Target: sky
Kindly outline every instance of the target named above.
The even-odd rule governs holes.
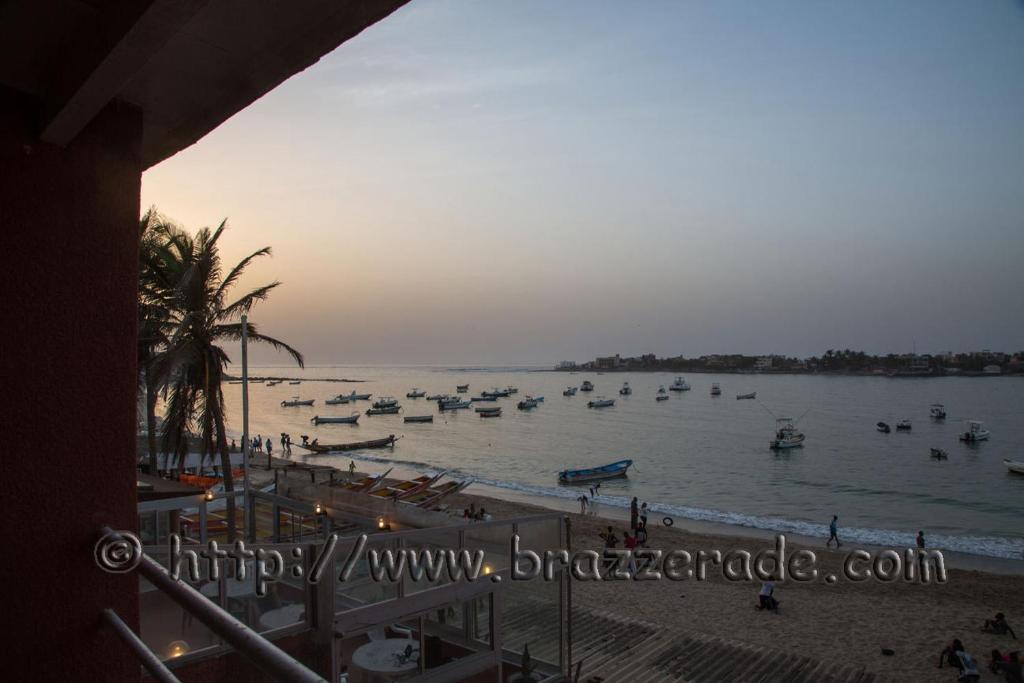
[[[829,348],[854,348],[876,353],[981,349],[1024,350],[1024,7],[1020,0],[656,2],[414,0],[242,111],[196,144],[144,173],[142,201],[190,230],[229,219],[223,254],[230,263],[267,244],[274,249],[242,283],[284,282],[250,317],[262,330],[299,348],[312,364],[548,364],[603,355],[742,353],[819,354]],[[257,351],[254,362],[285,358]]]

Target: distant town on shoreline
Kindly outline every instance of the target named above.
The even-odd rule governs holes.
[[[823,355],[803,359],[776,354],[755,356],[737,354],[721,355],[716,354],[690,358],[683,356],[659,358],[654,353],[625,358],[617,354],[581,363],[562,361],[553,368],[557,371],[664,371],[698,373],[835,374],[904,377],[976,376],[1024,375],[1024,351],[1008,353],[987,350],[956,353],[870,355],[862,351],[828,349]]]

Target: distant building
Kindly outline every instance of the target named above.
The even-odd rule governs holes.
[[[604,357],[599,357],[595,359],[595,367],[598,369],[618,369],[622,364],[622,360],[619,354],[615,354],[614,356]]]
[[[999,365],[992,364],[986,365],[983,369],[983,373],[987,375],[998,375],[1002,373],[1002,369]]]
[[[556,366],[556,370],[571,370],[576,368],[577,366],[576,362],[572,361],[560,361]]]
[[[762,356],[757,358],[754,364],[754,370],[757,372],[763,372],[771,370],[773,366],[773,357],[769,356]]]

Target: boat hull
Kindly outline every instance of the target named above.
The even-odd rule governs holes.
[[[359,418],[358,414],[346,417],[327,417],[315,416],[310,420],[314,425],[325,424],[356,424]]]
[[[404,423],[433,423],[433,415],[427,415],[425,416],[408,416],[404,417]]]
[[[361,442],[357,442],[346,444],[298,444],[300,446],[317,454],[323,454],[327,453],[378,448],[393,446],[397,438],[393,435],[387,436],[389,437]]]
[[[632,460],[625,460],[594,468],[588,468],[576,470],[564,470],[558,473],[558,478],[560,483],[580,483],[627,476],[628,469],[632,464]]]
[[[1010,472],[1018,474],[1024,475],[1024,462],[1017,461],[1013,461],[1008,459],[1004,459],[1003,462]]]

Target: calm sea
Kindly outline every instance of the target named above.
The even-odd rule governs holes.
[[[520,369],[320,366],[299,370],[293,367],[257,367],[251,374],[304,377],[302,385],[250,385],[250,431],[273,436],[276,455],[281,432],[318,437],[322,443],[362,441],[394,433],[403,437],[393,449],[314,457],[295,447],[293,457],[345,468],[352,457],[364,471],[378,472],[394,463],[407,471],[450,470],[450,476],[528,494],[573,500],[587,488],[560,486],[555,476],[560,469],[600,465],[627,457],[635,461],[628,478],[604,482],[602,504],[627,506],[632,495],[648,502],[655,512],[673,516],[815,536],[826,535],[831,514],[839,514],[842,535],[857,542],[884,545],[911,545],[918,529],[925,530],[930,546],[994,557],[1021,558],[1024,553],[1024,476],[1007,473],[1002,458],[1024,460],[1024,378],[893,379],[870,377],[731,375],[694,374],[686,377],[693,389],[656,403],[655,391],[675,378],[668,373],[584,373],[540,372]],[[503,417],[483,420],[472,409],[439,413],[435,403],[404,396],[414,386],[432,393],[455,392],[456,385],[469,383],[471,396],[494,387],[517,386],[520,394],[500,401]],[[358,425],[311,425],[313,415],[349,415],[352,405],[326,406],[323,400],[352,390],[399,398],[404,411],[396,416],[361,417]],[[803,448],[777,454],[768,449],[776,415],[797,418],[808,439]],[[597,386],[593,394],[617,399],[613,408],[587,409],[587,393],[564,398],[561,391],[588,378]],[[992,432],[991,441],[974,446],[959,443],[956,436],[966,418],[981,419]],[[225,385],[231,430],[241,434],[240,385]],[[875,430],[877,420],[893,423],[902,418],[913,420],[913,431],[882,434]],[[514,401],[526,394],[546,397],[536,410],[517,411]],[[279,402],[294,396],[317,399],[314,407],[282,408]],[[944,402],[949,416],[943,423],[929,419],[928,405]],[[403,424],[403,415],[436,415],[433,424]],[[316,377],[363,379],[361,384],[315,382]],[[931,460],[930,447],[947,449],[948,461]],[[617,395],[625,380],[634,388],[631,397]],[[736,393],[757,392],[757,400],[735,400]],[[712,382],[722,385],[721,397],[709,396]],[[364,413],[370,402],[358,402],[354,407]]]

